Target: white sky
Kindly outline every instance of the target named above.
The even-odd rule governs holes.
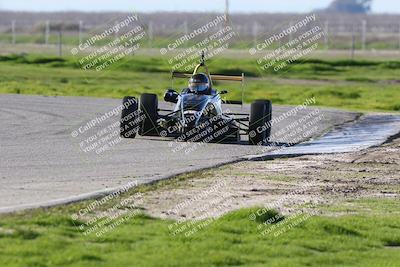
[[[130,11],[132,10],[141,12],[164,11],[218,11],[220,12],[224,10],[225,0],[111,0],[38,0],[0,0],[0,9],[6,10],[41,11],[69,11],[73,10],[82,11]],[[230,8],[232,12],[309,12],[315,9],[326,7],[332,0],[235,0],[230,0]],[[380,13],[400,13],[400,0],[374,0],[373,7],[373,12]]]

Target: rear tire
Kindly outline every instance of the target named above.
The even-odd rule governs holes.
[[[123,99],[122,103],[124,107],[121,112],[120,129],[120,136],[123,138],[135,138],[139,126],[137,122],[138,114],[138,105],[137,101],[135,97],[125,96]]]
[[[143,136],[159,136],[159,128],[157,124],[158,116],[158,100],[157,95],[153,94],[142,94],[140,98],[140,108],[141,114],[145,115],[144,116],[144,120],[142,121],[140,129],[139,134]]]
[[[265,144],[270,136],[271,132],[271,127],[270,123],[272,118],[272,105],[271,101],[267,100],[257,100],[251,104],[250,120],[249,125],[249,143],[252,145],[261,145]]]

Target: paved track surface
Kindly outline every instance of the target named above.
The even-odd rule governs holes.
[[[109,99],[74,97],[55,97],[8,95],[0,95],[0,212],[5,212],[34,207],[65,203],[96,195],[100,192],[106,192],[125,185],[133,181],[144,183],[169,177],[176,174],[210,167],[235,161],[246,155],[262,154],[277,147],[262,148],[243,144],[190,144],[186,147],[179,149],[184,143],[176,143],[168,139],[145,137],[129,140],[125,139],[119,142],[117,136],[106,141],[117,143],[102,153],[97,149],[106,143],[98,137],[112,136],[104,130],[118,123],[119,115],[114,115],[95,125],[76,137],[72,137],[71,133],[85,128],[89,122],[97,118],[99,122],[103,115],[120,105],[121,101],[117,99]],[[273,117],[276,118],[292,110],[292,114],[273,126],[273,141],[280,142],[304,141],[310,136],[319,136],[333,127],[356,119],[359,114],[327,109],[306,108],[293,113],[293,107],[273,106]],[[302,127],[309,121],[308,133],[295,134],[300,119]],[[225,108],[233,112],[248,111],[249,107],[231,106]],[[95,143],[98,147],[88,152],[82,151]],[[98,139],[93,142],[86,139],[96,134]],[[170,104],[160,103],[161,108],[168,108]]]

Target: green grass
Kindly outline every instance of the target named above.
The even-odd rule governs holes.
[[[100,237],[93,235],[84,236],[70,217],[89,202],[48,209],[43,209],[11,215],[0,215],[0,266],[371,266],[396,266],[400,260],[400,215],[397,209],[398,202],[391,200],[367,200],[362,205],[370,205],[372,211],[378,210],[374,206],[379,205],[380,213],[369,212],[364,214],[335,217],[314,216],[276,237],[273,234],[262,236],[257,228],[258,224],[277,214],[273,212],[258,217],[256,221],[249,220],[249,215],[257,210],[256,208],[239,210],[228,214],[212,222],[190,237],[180,234],[173,236],[167,227],[175,221],[156,219],[142,214],[133,218]],[[286,216],[283,220],[272,225],[278,226],[291,218]]]
[[[362,61],[333,61],[311,60],[294,65],[285,72],[281,73],[260,73],[254,61],[238,59],[232,60],[221,58],[210,61],[209,67],[214,73],[237,74],[244,72],[253,77],[246,80],[245,91],[245,101],[250,102],[256,99],[270,99],[276,104],[285,104],[294,105],[303,103],[307,98],[316,97],[316,105],[356,110],[399,111],[400,87],[397,83],[379,82],[383,80],[396,80],[399,76],[400,62]],[[110,70],[100,72],[80,70],[73,58],[42,57],[29,55],[25,56],[9,55],[11,56],[0,56],[0,93],[33,94],[57,96],[87,96],[121,98],[126,95],[138,95],[144,92],[153,92],[161,96],[167,87],[171,87],[170,69],[164,57],[147,57],[143,56],[131,57],[117,64]],[[241,98],[240,83],[216,83],[217,88],[230,90],[226,98],[236,100]],[[174,88],[180,89],[186,86],[186,80],[179,79],[174,81]],[[307,79],[301,83],[291,79]],[[312,84],[310,80],[323,80]]]
[[[375,82],[383,80],[398,80],[400,73],[400,61],[362,60],[327,60],[313,59],[301,60],[280,71],[276,72],[271,68],[264,71],[258,65],[255,59],[217,57],[212,59],[208,63],[212,73],[234,75],[239,75],[243,72],[249,77],[268,77],[291,78],[317,80],[336,80],[349,81]],[[131,57],[127,57],[117,63],[112,65],[112,70],[123,71],[146,72],[154,73],[163,72],[169,73],[172,66],[168,64],[168,57],[158,56],[135,56]],[[9,63],[46,66],[48,67],[71,68],[79,69],[78,58],[70,57],[65,57],[61,58],[57,57],[33,55],[4,55],[0,57],[0,62],[5,62]]]
[[[275,211],[270,211],[250,221],[249,216],[257,212],[259,208],[251,208],[238,210],[211,221],[204,220],[196,223],[198,232],[190,236],[185,236],[184,232],[173,236],[169,227],[177,221],[153,218],[142,213],[121,224],[100,237],[94,234],[84,235],[78,226],[84,221],[74,220],[70,217],[94,201],[89,200],[73,204],[44,209],[39,209],[0,216],[0,266],[185,266],[358,266],[363,267],[396,266],[400,260],[400,216],[397,199],[361,199],[317,207],[324,214],[331,213],[338,214],[330,217],[325,215],[313,216],[298,224],[291,215],[281,216]],[[167,190],[172,189],[195,177],[213,177],[218,170],[210,170],[182,175],[150,185],[143,185],[133,189],[97,208],[97,212],[104,211],[131,195],[160,189]],[[270,225],[258,227],[262,222],[271,221]],[[273,229],[268,235],[262,235],[261,231]],[[291,223],[297,223],[292,229],[287,229]],[[282,230],[281,234],[274,236],[278,231]],[[111,225],[117,218],[106,225]],[[273,222],[271,218],[279,218]]]

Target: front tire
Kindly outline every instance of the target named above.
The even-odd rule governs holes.
[[[272,119],[272,105],[271,101],[267,100],[257,100],[251,104],[250,120],[249,125],[249,143],[252,145],[264,145],[267,141],[270,136],[271,132],[271,127],[270,123]]]
[[[124,107],[121,112],[120,129],[120,136],[123,138],[135,138],[139,126],[137,122],[138,114],[138,105],[137,101],[135,97],[125,96],[123,99],[122,103]]]
[[[158,100],[157,95],[153,94],[149,94],[145,93],[147,94],[142,94],[140,98],[140,110],[144,117],[143,121],[142,121],[140,129],[139,134],[143,136],[159,136],[159,128],[157,124],[158,116]]]

